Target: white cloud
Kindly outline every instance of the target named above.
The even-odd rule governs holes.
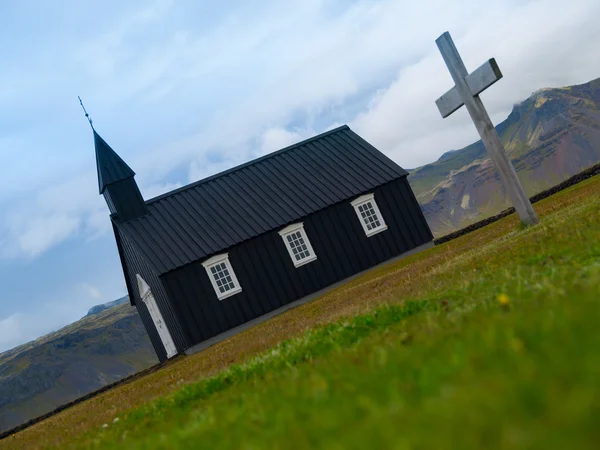
[[[101,238],[112,233],[112,224],[109,215],[109,211],[107,207],[100,207],[92,211],[86,215],[83,223],[83,227],[85,231],[85,237],[87,242]]]
[[[34,258],[40,255],[57,244],[80,233],[87,237],[103,234],[111,228],[107,209],[102,200],[97,194],[96,186],[93,173],[69,177],[65,180],[58,180],[43,189],[20,198],[5,206],[6,212],[0,219],[0,228],[7,237],[0,242],[0,258],[13,258],[17,257]],[[105,216],[103,221],[100,216]]]
[[[4,86],[14,81],[17,90],[6,98],[9,109],[32,88],[38,102],[54,108],[57,93],[73,95],[73,85],[89,91],[88,106],[97,123],[110,132],[112,145],[139,174],[137,178],[147,199],[179,186],[173,172],[191,182],[345,122],[403,166],[410,168],[432,161],[447,150],[459,148],[476,140],[477,135],[464,109],[442,121],[433,101],[451,87],[451,80],[433,40],[449,28],[470,70],[494,55],[506,77],[482,96],[494,120],[502,120],[514,104],[541,87],[583,82],[600,75],[600,61],[595,53],[600,40],[596,19],[600,14],[600,4],[595,0],[571,0],[567,9],[561,0],[507,0],[490,4],[476,0],[449,3],[444,0],[413,2],[398,0],[366,0],[346,3],[312,0],[292,2],[263,2],[259,8],[244,5],[220,13],[219,20],[198,28],[183,19],[196,4],[157,1],[137,10],[132,7],[96,34],[66,41],[77,43],[60,50],[53,66],[33,66],[27,71],[28,82],[21,87],[12,67],[3,76]],[[0,220],[0,257],[35,257],[73,236],[90,240],[111,232],[107,209],[97,193],[89,133],[84,127],[77,103],[69,109],[40,119],[48,121],[64,120],[66,129],[85,132],[85,147],[57,132],[54,142],[44,135],[39,142],[65,149],[60,160],[68,169],[55,165],[58,157],[46,159],[52,179],[44,178],[39,167],[32,176],[27,170],[45,149],[32,144],[30,154],[22,137],[0,138],[7,148],[19,143],[19,163],[0,186],[2,192],[10,192],[21,181],[18,194],[0,194],[4,212]],[[15,156],[0,148],[0,161],[5,168]],[[90,156],[79,160],[79,174],[71,159],[82,153]],[[57,87],[48,90],[47,72]],[[46,60],[33,54],[31,64]],[[41,45],[40,54],[52,50]]]
[[[169,182],[165,183],[160,183],[147,186],[140,189],[145,199],[150,199],[158,196],[176,189],[182,187],[182,184],[178,182],[172,183]]]
[[[528,2],[509,2],[486,4],[486,8],[476,20],[461,27],[453,26],[454,39],[470,71],[491,57],[495,57],[505,77],[482,96],[490,114],[498,122],[506,117],[514,104],[523,100],[540,87],[556,87],[588,81],[600,75],[600,62],[596,54],[597,45],[590,45],[591,42],[600,43],[600,30],[594,20],[600,13],[600,3],[588,0],[574,0],[566,9],[563,2],[558,0]],[[407,167],[413,167],[433,161],[444,151],[460,148],[479,139],[466,111],[462,109],[449,118],[442,120],[433,101],[452,86],[451,78],[430,36],[430,48],[417,63],[402,68],[394,81],[374,98],[367,111],[362,112],[352,123],[359,133]]]
[[[35,257],[47,250],[57,242],[61,242],[71,235],[78,229],[81,222],[78,217],[71,217],[60,214],[52,214],[37,220],[29,220],[20,232],[17,240],[17,244],[22,251],[28,256]]]
[[[199,158],[190,162],[188,169],[188,179],[190,183],[197,181],[237,165],[242,162],[239,160],[233,160],[229,158],[214,162],[207,161],[203,158]]]
[[[261,135],[260,152],[261,155],[267,154],[291,145],[304,139],[307,133],[300,133],[296,131],[289,131],[284,128],[269,128]]]
[[[0,227],[4,226],[7,237],[0,241],[0,258],[36,258],[52,247],[70,238],[80,235],[89,240],[93,240],[112,232],[108,209],[102,197],[98,195],[94,182],[95,174],[86,176],[77,176],[66,181],[58,182],[30,197],[26,202],[10,205],[3,222],[0,218]],[[142,186],[141,190],[147,200],[151,198],[180,187],[181,183],[164,182]]]
[[[100,301],[104,300],[104,297],[102,293],[98,287],[88,283],[81,283],[80,285],[82,290],[85,294],[88,297],[95,300]]]

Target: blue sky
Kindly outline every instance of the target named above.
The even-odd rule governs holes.
[[[539,88],[581,83],[600,76],[600,29],[596,26],[600,11],[598,0],[558,0],[446,1],[358,0],[166,1],[26,1],[0,3],[0,351],[47,333],[83,316],[91,306],[123,296],[125,289],[106,208],[97,190],[92,136],[76,98],[81,95],[101,136],[137,171],[137,180],[146,199],[344,123],[346,123],[406,169],[431,162],[448,150],[459,148],[478,139],[464,110],[442,121],[433,101],[452,85],[433,40],[449,29],[470,70],[494,55],[506,77],[482,95],[494,121],[501,122],[515,105]]]

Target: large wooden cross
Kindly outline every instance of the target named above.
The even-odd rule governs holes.
[[[436,101],[439,111],[444,119],[464,105],[467,109],[488,152],[513,205],[523,223],[530,225],[538,223],[538,219],[529,199],[525,192],[491,120],[479,96],[480,93],[503,77],[497,64],[493,58],[488,61],[469,75],[449,33],[445,32],[435,41],[456,85]]]

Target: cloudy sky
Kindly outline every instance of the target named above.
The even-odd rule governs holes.
[[[80,318],[92,306],[126,294],[105,204],[98,195],[92,136],[76,97],[82,96],[99,132],[136,172],[145,199],[345,123],[405,168],[415,168],[478,139],[464,109],[442,121],[433,102],[452,85],[434,42],[443,31],[450,31],[470,71],[494,55],[506,77],[482,95],[495,123],[504,119],[514,105],[539,88],[582,83],[600,76],[599,0],[498,0],[490,2],[463,0],[291,0],[155,1],[27,0],[0,3],[0,352]]]

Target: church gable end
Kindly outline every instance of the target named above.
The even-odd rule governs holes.
[[[190,346],[190,342],[185,331],[182,327],[177,313],[173,307],[173,303],[168,297],[161,280],[151,266],[122,233],[118,229],[117,225],[113,223],[115,235],[130,301],[137,309],[160,361],[167,359],[167,351],[148,306],[143,300],[139,285],[139,280],[143,279],[143,286],[151,291],[159,311],[178,351],[182,351]]]

